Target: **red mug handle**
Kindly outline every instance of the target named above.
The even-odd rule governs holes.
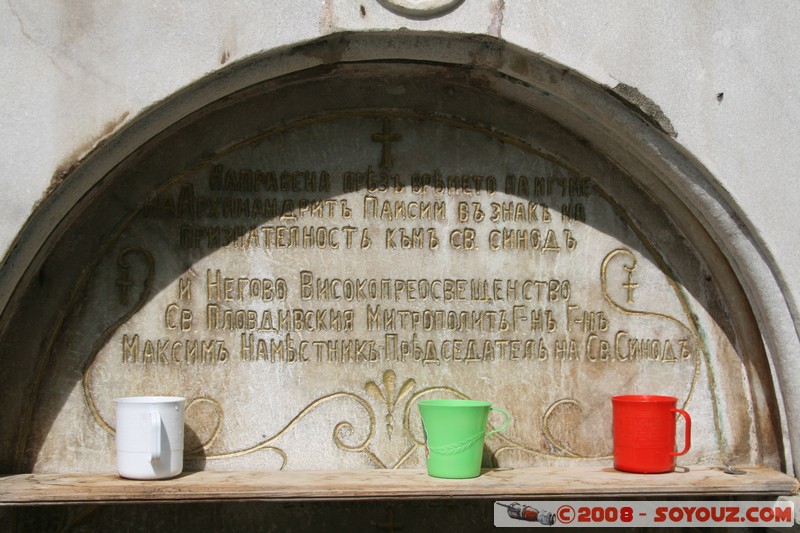
[[[690,447],[691,439],[691,417],[685,410],[673,408],[669,411],[678,413],[683,416],[686,424],[685,429],[685,445],[683,450],[678,453],[674,452],[670,452],[670,455],[675,456],[679,456],[683,455],[687,453]]]

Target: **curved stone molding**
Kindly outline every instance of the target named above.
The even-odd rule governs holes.
[[[429,18],[449,12],[455,9],[462,4],[464,0],[377,0],[381,5],[392,12],[405,16],[417,18]]]

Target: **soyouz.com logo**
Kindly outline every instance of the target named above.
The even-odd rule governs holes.
[[[680,526],[713,527],[791,527],[795,524],[794,503],[784,501],[740,501],[732,502],[710,501],[648,501],[497,501],[494,510],[494,526],[499,527],[672,527]]]

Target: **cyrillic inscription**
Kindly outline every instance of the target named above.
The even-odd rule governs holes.
[[[214,421],[209,430],[216,451],[225,458],[270,449],[272,438],[321,405],[338,398],[346,403],[332,440],[340,450],[366,451],[357,439],[343,443],[350,416],[386,421],[387,429],[404,424],[404,430],[363,438],[380,440],[397,457],[408,457],[411,416],[405,403],[437,394],[447,397],[486,397],[512,408],[526,449],[540,450],[539,433],[555,455],[579,456],[536,425],[580,404],[589,414],[607,411],[607,391],[638,390],[690,398],[699,390],[708,353],[693,310],[675,275],[639,222],[648,212],[630,215],[624,205],[641,197],[627,190],[603,190],[600,181],[486,130],[402,118],[358,117],[315,122],[265,135],[192,167],[149,195],[123,231],[106,276],[122,320],[100,350],[86,381],[111,379],[120,392],[179,392],[200,401]],[[281,423],[269,429],[247,409],[251,403]],[[533,410],[531,420],[523,420],[518,402]],[[567,423],[559,421],[562,436],[571,434]],[[152,267],[141,263],[151,253]],[[137,255],[123,251],[148,249]]]

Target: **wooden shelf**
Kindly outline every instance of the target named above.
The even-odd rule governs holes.
[[[691,467],[687,471],[653,475],[621,473],[611,468],[591,467],[547,468],[487,469],[477,478],[462,480],[433,479],[423,470],[222,472],[187,472],[174,479],[155,481],[137,481],[121,479],[116,473],[98,474],[29,474],[13,475],[0,478],[0,505],[86,504],[93,503],[324,500],[478,498],[497,499],[528,499],[546,497],[644,497],[744,495],[789,495],[797,493],[799,485],[794,477],[762,467],[745,468],[746,475],[731,475],[713,467]]]

